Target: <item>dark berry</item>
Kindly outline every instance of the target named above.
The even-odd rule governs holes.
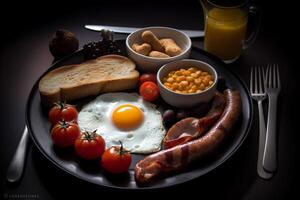
[[[164,111],[163,116],[163,121],[166,126],[169,126],[175,123],[176,119],[176,115],[174,111],[174,110],[169,109],[169,110]]]
[[[85,59],[91,59],[96,58],[103,55],[112,54],[121,54],[121,49],[119,48],[117,43],[113,41],[105,39],[101,40],[103,41],[93,42],[91,42],[83,46],[84,51],[84,55]]]

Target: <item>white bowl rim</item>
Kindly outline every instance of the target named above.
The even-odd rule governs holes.
[[[172,61],[174,62],[167,63],[161,67],[160,68],[157,73],[157,82],[165,89],[175,94],[187,96],[191,96],[196,95],[203,94],[208,91],[215,87],[215,86],[217,83],[218,75],[215,69],[209,64],[203,61],[192,59],[181,59],[183,60]],[[178,62],[182,62],[180,61],[188,61],[197,62],[206,65],[211,69],[212,69],[213,73],[214,73],[215,77],[214,83],[207,89],[203,91],[199,92],[191,93],[181,93],[175,92],[171,90],[162,84],[160,77],[159,79],[159,74],[160,74],[162,69],[166,66],[170,64],[172,64]]]
[[[134,53],[144,58],[155,61],[172,61],[172,60],[177,58],[185,54],[189,51],[190,51],[192,43],[190,37],[185,33],[184,32],[174,28],[161,26],[150,26],[152,27],[147,27],[141,28],[129,34],[126,38],[126,45],[128,49]],[[160,29],[166,29],[177,32],[183,35],[187,38],[188,43],[187,44],[188,47],[180,54],[172,57],[166,58],[159,58],[146,56],[139,53],[138,53],[131,48],[128,41],[130,37],[134,34],[139,31],[150,29],[155,29],[153,28]]]

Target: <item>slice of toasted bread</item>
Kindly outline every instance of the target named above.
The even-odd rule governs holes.
[[[60,67],[51,71],[41,78],[39,85],[39,89],[42,103],[47,106],[53,105],[54,102],[61,101],[66,101],[73,100],[105,92],[121,91],[135,88],[137,85],[139,77],[139,72],[135,70],[136,64],[126,57],[117,55],[106,55],[92,60],[86,61],[80,64],[69,65]]]

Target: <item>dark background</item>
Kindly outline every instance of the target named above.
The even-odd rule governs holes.
[[[1,198],[7,198],[13,195],[37,195],[39,199],[47,199],[82,198],[87,199],[124,197],[129,198],[143,198],[149,195],[159,199],[162,193],[184,198],[239,199],[291,199],[296,193],[297,186],[296,179],[297,170],[296,162],[298,158],[296,152],[297,138],[296,124],[297,93],[296,81],[298,65],[296,61],[296,26],[294,10],[292,5],[285,2],[265,1],[255,1],[263,10],[262,24],[260,32],[255,44],[249,48],[239,60],[228,66],[248,84],[250,66],[265,66],[269,63],[279,63],[283,86],[279,101],[278,112],[278,171],[269,182],[256,177],[256,164],[258,144],[258,125],[256,104],[254,102],[254,119],[252,128],[246,140],[237,153],[220,167],[208,174],[186,184],[161,190],[137,192],[131,191],[113,191],[83,182],[62,172],[45,159],[32,144],[29,149],[24,176],[20,183],[14,185],[6,184],[5,177],[6,170],[20,139],[24,127],[25,107],[27,97],[34,83],[43,72],[50,66],[53,59],[48,50],[48,42],[51,35],[59,28],[69,29],[76,34],[80,41],[80,46],[89,41],[98,39],[98,34],[83,29],[83,24],[100,24],[141,27],[154,25],[169,26],[176,28],[195,29],[203,29],[203,16],[202,9],[198,1],[166,1],[162,0],[146,1],[99,1],[66,2],[42,1],[33,3],[12,1],[3,6],[0,13],[1,24],[0,53],[1,120],[1,142],[0,146],[1,170]],[[197,40],[193,42],[201,45],[203,40]],[[116,38],[123,38],[120,34]]]

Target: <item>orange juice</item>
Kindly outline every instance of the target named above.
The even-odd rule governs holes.
[[[214,8],[209,10],[206,16],[204,46],[205,50],[215,55],[223,60],[231,60],[237,58],[241,53],[242,48],[243,44],[243,40],[245,39],[247,23],[247,14],[242,10],[238,8],[223,9],[221,8]]]

